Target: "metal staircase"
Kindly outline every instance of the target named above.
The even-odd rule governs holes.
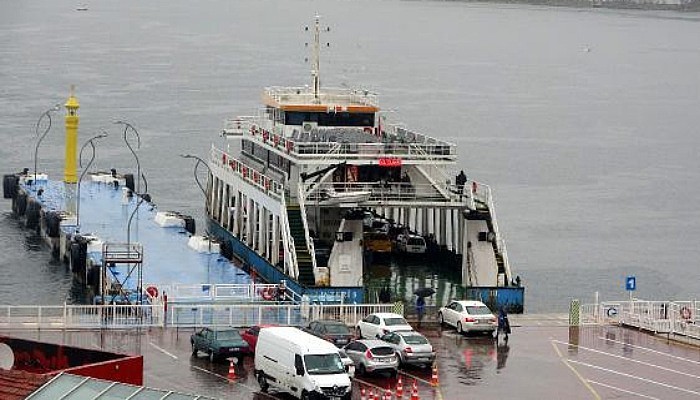
[[[290,232],[294,241],[297,262],[299,274],[298,279],[299,283],[306,286],[311,286],[315,285],[315,278],[312,259],[313,255],[309,253],[306,237],[305,229],[300,206],[298,205],[289,204],[287,207],[287,216]]]

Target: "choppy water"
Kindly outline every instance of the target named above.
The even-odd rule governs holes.
[[[142,138],[141,157],[153,197],[162,209],[176,209],[202,217],[202,198],[192,179],[192,165],[177,157],[181,152],[205,155],[227,116],[251,114],[259,104],[261,87],[310,83],[302,28],[317,11],[332,28],[322,62],[322,84],[360,86],[379,91],[384,108],[413,128],[454,141],[460,147],[461,165],[470,177],[493,185],[501,230],[505,233],[513,268],[524,278],[528,311],[563,310],[571,296],[590,300],[597,289],[603,298],[624,298],[623,279],[628,274],[638,275],[639,297],[690,298],[700,293],[698,266],[700,172],[699,101],[700,97],[700,17],[692,14],[421,1],[321,0],[102,1],[90,3],[88,12],[77,12],[75,1],[11,1],[0,15],[0,171],[7,173],[32,164],[34,126],[41,112],[66,99],[69,86],[75,83],[81,106],[81,141],[105,127],[113,135],[98,147],[98,167],[131,168],[133,164],[112,121],[123,117],[137,125]],[[0,226],[0,304],[63,302],[72,285],[63,266],[48,265],[48,253],[36,251],[37,243],[3,214]],[[40,148],[40,167],[61,174],[62,131],[60,119]],[[2,200],[0,209],[9,210],[10,203]]]

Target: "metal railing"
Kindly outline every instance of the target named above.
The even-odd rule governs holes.
[[[368,314],[380,312],[396,312],[394,304],[355,304],[325,305],[304,303],[300,304],[281,304],[270,302],[253,304],[190,304],[124,305],[74,305],[52,306],[0,306],[0,329],[128,329],[140,327],[173,327],[220,326],[245,327],[258,324],[269,324],[301,326],[314,319],[333,319],[341,321],[348,325],[354,325]]]
[[[598,304],[585,304],[580,307],[580,320],[582,324],[617,324],[635,327],[656,333],[665,333],[686,336],[700,340],[700,301],[655,301],[633,300],[631,301],[603,302]]]
[[[310,255],[312,263],[312,269],[315,277],[318,276],[317,268],[317,264],[315,254],[315,246],[312,239],[309,234],[309,229],[306,211],[305,198],[302,182],[300,180],[297,185],[297,198],[304,230],[305,238],[307,245],[307,250]]]
[[[285,272],[294,279],[298,279],[299,271],[296,255],[296,249],[294,239],[292,235],[288,219],[286,200],[284,193],[281,194],[281,206],[279,222],[282,230],[283,230],[282,238],[284,249],[284,258]]]
[[[496,240],[496,245],[502,257],[506,274],[506,279],[512,279],[511,270],[505,241],[502,236],[499,230],[494,202],[492,192],[490,186],[476,183],[476,187],[486,187],[486,196],[487,206],[490,212],[492,225]]]
[[[212,165],[219,168],[224,171],[235,175],[249,184],[274,198],[279,198],[284,193],[284,185],[276,180],[263,174],[236,158],[231,156],[225,152],[212,146],[210,160]]]
[[[160,293],[167,293],[169,302],[181,302],[210,301],[214,302],[229,301],[243,301],[248,302],[266,300],[262,293],[279,288],[277,284],[259,284],[255,283],[245,284],[214,284],[203,283],[199,284],[146,284],[145,287],[156,287]]]
[[[352,183],[332,182],[327,183],[306,184],[307,189],[307,201],[320,202],[326,201],[343,200],[344,198],[349,201],[345,196],[355,193],[358,193],[358,199],[353,199],[354,202],[382,202],[383,204],[393,201],[399,202],[412,201],[435,202],[444,203],[454,201],[450,198],[446,198],[433,184],[415,184],[403,182],[356,182]],[[448,191],[457,193],[457,185],[447,185]],[[359,198],[359,194],[364,194],[363,198]],[[467,201],[466,195],[461,201]]]

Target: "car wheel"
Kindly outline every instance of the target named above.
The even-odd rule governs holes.
[[[192,348],[192,354],[193,356],[197,356],[198,355],[198,351],[194,343],[195,342],[191,342]]]
[[[442,313],[438,313],[438,318],[440,325],[441,326],[445,326],[445,323],[444,318]]]
[[[258,383],[262,392],[266,394],[269,388],[269,385],[266,380],[264,373],[262,371],[258,371]]]
[[[356,335],[358,339],[362,339],[363,337],[362,338],[362,333],[360,327],[357,327],[356,330]]]
[[[301,400],[309,400],[309,395],[307,391],[303,391],[301,395]]]
[[[362,376],[366,374],[366,367],[363,365],[365,364],[360,363],[357,368],[357,375],[358,375]]]
[[[465,333],[464,332],[464,330],[463,330],[461,322],[458,322],[457,327],[457,332],[461,334]]]
[[[398,374],[398,370],[396,369],[392,369],[389,374],[391,378],[395,379],[396,378]]]

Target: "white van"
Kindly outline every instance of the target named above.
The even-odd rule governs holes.
[[[270,387],[289,393],[297,398],[307,400],[326,399],[351,400],[351,382],[340,356],[337,348],[331,343],[293,327],[269,327],[261,330],[256,345],[254,373],[263,392],[267,392]]]

